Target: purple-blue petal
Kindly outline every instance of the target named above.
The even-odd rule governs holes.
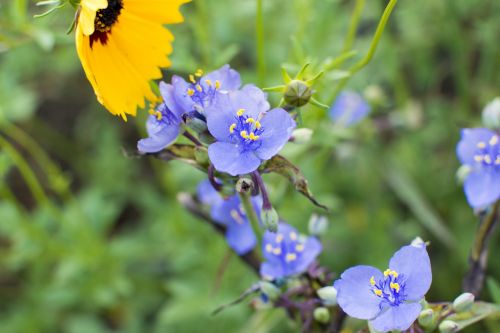
[[[190,89],[190,84],[181,77],[174,75],[171,80],[171,84],[172,83],[175,101],[180,107],[184,112],[189,112],[194,110],[195,103],[192,99],[188,94],[188,89]]]
[[[279,109],[274,109],[265,114],[261,121],[260,120],[264,132],[261,135],[259,140],[262,142],[261,146],[256,150],[256,154],[263,160],[268,160],[278,153],[288,141],[296,125],[295,121],[291,117],[285,110],[277,108]]]
[[[248,95],[255,101],[257,109],[261,113],[268,111],[270,109],[270,105],[267,99],[267,94],[265,93],[260,89],[254,85],[252,84],[247,84],[240,90],[242,91]]]
[[[264,279],[271,280],[277,279],[286,277],[285,276],[285,274],[281,265],[276,265],[272,263],[266,262],[265,262],[261,264],[260,269],[260,274]]]
[[[181,119],[182,115],[186,112],[176,101],[175,94],[175,90],[173,85],[162,82],[164,81],[160,82],[159,87],[163,101],[169,110],[180,119]]]
[[[489,129],[483,128],[467,128],[461,130],[461,139],[457,145],[456,152],[458,158],[462,164],[472,165],[476,164],[474,157],[478,148],[478,142],[488,142],[495,133]]]
[[[171,144],[175,141],[180,132],[180,127],[179,123],[175,122],[168,124],[157,120],[156,116],[149,116],[146,124],[149,137],[144,139],[139,140],[137,146],[138,150],[142,153],[154,153],[158,152],[162,150]]]
[[[209,73],[202,78],[201,82],[205,85],[205,80],[210,80],[214,85],[216,81],[219,81],[221,85],[219,89],[221,91],[230,91],[239,89],[241,85],[241,78],[239,73],[226,64],[219,69]]]
[[[483,208],[491,204],[500,199],[500,167],[488,169],[485,168],[473,171],[466,177],[464,184],[464,190],[469,204],[474,208]]]
[[[210,161],[218,171],[227,173],[233,176],[248,174],[256,170],[260,166],[261,160],[252,152],[241,152],[239,147],[235,144],[224,142],[215,142],[209,146],[208,153]]]
[[[221,203],[223,200],[220,194],[216,191],[212,185],[208,180],[204,180],[198,185],[197,190],[197,195],[200,202],[206,205],[215,205]]]
[[[304,249],[299,258],[293,270],[293,274],[299,274],[305,272],[312,263],[316,260],[317,256],[321,253],[322,249],[322,245],[320,241],[315,237],[308,237],[304,245]]]
[[[400,331],[404,331],[408,329],[417,318],[422,309],[421,305],[418,303],[403,303],[398,306],[390,306],[385,309],[381,314],[374,319],[370,321],[373,328],[379,332],[387,332],[395,330]]]
[[[370,284],[371,276],[377,281],[381,279],[383,275],[379,270],[371,266],[360,265],[350,268],[344,272],[339,280],[335,281],[334,286],[337,291],[337,301],[342,310],[352,317],[365,320],[374,318],[379,314],[381,299],[375,295]]]
[[[257,241],[253,231],[252,227],[249,222],[245,218],[245,223],[240,225],[241,224],[234,224],[235,222],[227,227],[226,235],[226,239],[229,245],[237,254],[242,255],[246,254],[253,249],[256,245]]]
[[[347,91],[343,91],[337,98],[335,102],[332,106],[329,111],[330,116],[334,121],[339,123],[345,126],[351,126],[359,122],[368,115],[371,109],[369,104],[365,101],[361,95],[355,92]]]
[[[420,301],[425,296],[431,285],[432,279],[432,275],[430,259],[425,246],[415,246],[409,245],[403,247],[394,254],[390,261],[389,266],[390,269],[396,271],[402,278],[404,282],[406,298],[404,299],[407,301]]]
[[[233,111],[233,108],[230,103],[230,99],[228,94],[220,96],[217,101],[213,106],[208,107],[205,111],[207,119],[207,125],[210,133],[219,141],[225,142],[230,140],[230,127],[235,121],[235,115],[236,111]]]

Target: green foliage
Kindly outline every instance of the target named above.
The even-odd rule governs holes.
[[[255,312],[244,305],[233,307],[213,318],[212,310],[234,299],[258,279],[233,256],[226,269],[220,273],[228,254],[223,239],[215,235],[209,226],[186,213],[175,200],[178,191],[192,192],[204,174],[177,161],[167,164],[157,159],[128,157],[122,150],[131,151],[143,133],[145,114],[126,123],[109,115],[97,102],[78,62],[72,36],[64,34],[74,18],[69,7],[35,21],[32,16],[41,11],[26,0],[0,2],[0,218],[0,332],[67,332],[71,333],[132,332],[296,332],[281,311]],[[295,74],[306,63],[312,63],[304,74],[307,80],[324,69],[326,74],[314,85],[318,101],[331,103],[338,83],[348,77],[347,88],[363,91],[371,85],[383,93],[370,119],[350,131],[331,125],[323,109],[313,106],[302,107],[303,126],[316,129],[309,144],[289,146],[282,152],[302,173],[316,199],[330,208],[330,227],[324,236],[323,264],[337,273],[356,263],[383,266],[389,254],[418,235],[431,242],[429,249],[433,265],[434,279],[428,301],[448,300],[459,294],[477,221],[454,177],[458,163],[454,152],[460,128],[479,125],[481,108],[498,93],[498,39],[500,6],[499,1],[435,0],[399,1],[370,64],[351,77],[347,70],[364,58],[386,1],[366,1],[354,39],[347,37],[354,2],[335,0],[263,0],[263,55],[266,70],[262,85],[270,87],[282,84],[281,66]],[[258,81],[254,0],[196,0],[183,8],[186,23],[172,28],[176,37],[173,66],[165,75],[189,73],[200,67],[209,70],[228,62],[242,73],[245,83]],[[324,213],[277,175],[266,175],[271,199],[280,216],[305,233],[312,212]],[[480,298],[498,303],[500,267],[493,255],[489,268],[489,291]],[[500,324],[496,321],[472,326],[463,332],[498,332]],[[492,236],[490,253],[500,251],[498,232]],[[282,95],[269,93],[276,106]],[[188,152],[191,159],[196,159],[195,152]]]

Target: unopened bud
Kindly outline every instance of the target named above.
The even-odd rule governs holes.
[[[313,314],[316,321],[317,321],[324,324],[328,323],[330,320],[330,313],[328,309],[324,307],[319,307],[315,309]]]
[[[190,128],[199,134],[207,131],[207,125],[205,121],[200,118],[199,117],[197,112],[193,112],[186,114],[183,116],[186,126]]]
[[[205,144],[209,145],[215,142],[216,141],[214,137],[207,131],[200,133],[198,137],[201,142]]]
[[[496,97],[495,99],[488,104],[486,106],[483,110],[482,115],[483,124],[487,127],[491,128],[492,129],[500,129],[500,97]]]
[[[426,244],[425,243],[421,237],[416,237],[416,238],[412,240],[411,245],[411,246],[416,247],[420,247],[418,248],[425,247]]]
[[[267,281],[260,281],[260,288],[261,292],[267,296],[270,300],[276,300],[281,294],[281,290],[272,283]]]
[[[195,147],[194,154],[196,162],[200,165],[205,166],[209,164],[209,160],[208,153],[207,149],[204,147]]]
[[[322,301],[324,305],[329,306],[333,306],[337,304],[337,290],[332,286],[329,286],[318,289],[316,292]]]
[[[299,107],[306,105],[310,100],[312,96],[313,92],[311,88],[304,81],[298,80],[291,80],[287,85],[285,89],[284,95],[284,99],[287,105]]]
[[[235,186],[236,191],[239,193],[251,193],[254,187],[255,186],[253,181],[249,178],[239,178]]]
[[[329,222],[326,216],[319,215],[315,214],[313,214],[309,220],[308,227],[309,233],[314,236],[319,236],[325,233],[329,225]]]
[[[293,131],[291,136],[292,140],[290,140],[294,143],[299,144],[303,144],[308,143],[311,139],[313,132],[313,130],[306,128],[300,128]]]
[[[385,93],[381,87],[377,85],[368,85],[363,92],[364,97],[370,104],[377,105],[382,105],[386,103],[387,97]]]
[[[418,323],[424,328],[429,328],[433,327],[436,323],[437,316],[435,316],[435,312],[431,309],[426,309],[420,312],[418,319]]]
[[[276,233],[278,228],[279,218],[278,214],[275,209],[271,207],[270,209],[263,209],[261,213],[261,217],[262,223],[265,229],[273,233]]]
[[[474,303],[475,297],[472,293],[464,293],[460,295],[453,301],[453,302],[452,306],[454,311],[457,312],[462,312],[467,311],[471,308]]]
[[[459,328],[458,324],[456,322],[449,320],[445,320],[439,324],[439,331],[442,333],[451,333],[458,332]]]
[[[463,165],[461,166],[460,166],[456,173],[456,178],[459,184],[463,184],[465,180],[468,176],[472,170],[470,166],[468,165]]]

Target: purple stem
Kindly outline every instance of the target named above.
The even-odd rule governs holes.
[[[262,209],[265,210],[270,210],[272,209],[272,205],[269,199],[268,193],[263,180],[259,172],[255,170],[252,174],[252,177],[256,183],[262,194],[263,202]]]

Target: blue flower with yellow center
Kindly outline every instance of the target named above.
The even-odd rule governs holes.
[[[277,233],[266,231],[263,237],[262,247],[263,255],[266,261],[261,264],[260,273],[263,278],[270,280],[279,279],[301,274],[314,262],[317,256],[321,253],[322,247],[320,241],[314,237],[305,237],[299,234],[295,228],[285,223],[280,223],[278,227]]]
[[[462,164],[466,165],[470,168],[470,172],[467,176],[464,183],[464,190],[468,201],[471,206],[475,208],[482,208],[495,202],[500,198],[500,134],[485,128],[474,128],[472,129],[463,129],[461,135],[462,137],[457,146],[457,155]]]
[[[248,85],[237,91],[233,91],[219,97],[217,103],[206,110],[207,123],[209,131],[218,142],[211,144],[208,151],[210,160],[217,170],[235,176],[250,173],[256,170],[263,160],[268,160],[278,153],[289,139],[296,124],[292,118],[285,110],[278,108],[269,111],[269,104],[264,93],[254,86]]]
[[[420,302],[428,291],[432,281],[432,276],[430,260],[424,244],[405,246],[395,253],[389,263],[389,268],[383,272],[372,266],[357,266],[347,269],[334,284],[337,291],[337,301],[340,307],[350,316],[355,318],[369,320],[374,329],[381,332],[387,332],[393,330],[403,331],[409,328],[416,319],[422,309]]]

